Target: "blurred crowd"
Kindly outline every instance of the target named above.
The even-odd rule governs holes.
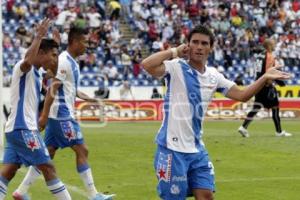
[[[300,64],[300,0],[265,0],[229,1],[197,0],[153,1],[133,0],[131,9],[132,13],[127,19],[133,29],[138,32],[138,37],[143,39],[148,46],[152,53],[185,42],[189,32],[196,24],[203,24],[209,26],[213,31],[216,37],[214,51],[209,60],[209,65],[216,67],[231,79],[238,78],[239,74],[233,72],[246,73],[253,79],[254,71],[253,67],[254,63],[253,54],[266,38],[273,37],[276,42],[276,48],[275,53],[279,62],[283,62],[285,66],[296,67],[290,70],[296,71]]]
[[[161,85],[159,81],[153,79],[140,69],[140,63],[142,59],[142,49],[145,48],[150,53],[169,48],[184,43],[189,32],[196,24],[204,24],[211,27],[216,37],[214,51],[209,60],[209,65],[217,67],[227,78],[236,79],[241,73],[247,85],[253,79],[254,71],[254,65],[253,52],[266,38],[271,37],[277,41],[275,53],[280,62],[297,72],[300,64],[300,0],[258,0],[236,1],[226,0],[220,1],[206,0],[83,0],[8,0],[2,5],[4,22],[3,26],[4,66],[5,80],[9,80],[12,68],[16,61],[22,57],[32,40],[36,23],[45,16],[51,18],[61,34],[62,43],[61,48],[65,49],[67,44],[68,30],[72,24],[90,29],[89,47],[86,53],[78,59],[82,73],[81,78],[81,86],[97,86],[101,87],[115,85],[120,85],[125,79],[133,85]],[[128,42],[122,39],[123,35],[120,29],[121,18],[131,27],[134,37]],[[298,84],[293,81],[289,84]]]

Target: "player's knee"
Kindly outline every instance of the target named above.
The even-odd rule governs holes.
[[[214,198],[213,194],[211,193],[206,193],[202,195],[194,198],[197,200],[213,200]]]
[[[56,151],[56,149],[54,147],[48,146],[47,149],[48,147],[48,151],[51,158],[52,160],[54,158]]]
[[[45,164],[42,164],[37,166],[38,169],[43,173],[45,177],[50,177],[48,176],[52,177],[54,176],[56,172],[55,173],[55,169],[53,165],[49,163]]]
[[[77,152],[76,152],[79,157],[83,158],[87,158],[88,156],[88,152],[89,154],[88,149],[85,145],[82,145]]]

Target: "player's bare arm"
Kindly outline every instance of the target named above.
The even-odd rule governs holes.
[[[33,40],[33,41],[26,54],[23,62],[20,67],[22,72],[26,73],[26,72],[30,71],[34,61],[36,59],[39,49],[42,39],[46,34],[47,33],[50,22],[50,19],[46,18],[37,26],[36,31],[36,35]]]
[[[43,110],[41,115],[39,119],[39,129],[42,130],[44,129],[46,125],[48,120],[48,116],[50,111],[50,108],[54,100],[54,99],[59,87],[62,85],[61,81],[58,79],[54,78],[50,87],[47,92],[45,99]]]
[[[291,74],[277,70],[282,66],[277,66],[279,67],[273,67],[268,70],[265,74],[256,81],[242,90],[240,89],[235,85],[228,91],[227,96],[229,98],[240,101],[245,102],[247,101],[263,88],[263,87],[268,81],[277,80],[285,80],[291,78]]]
[[[173,58],[177,57],[184,57],[187,55],[189,47],[185,44],[183,44],[175,48],[174,48],[158,52],[152,55],[151,55],[142,61],[142,65],[147,72],[153,76],[158,78],[162,77],[165,73],[165,66],[163,63],[163,61]]]

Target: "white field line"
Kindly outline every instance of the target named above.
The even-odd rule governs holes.
[[[66,184],[67,183],[64,183],[68,190],[78,194],[84,197],[88,198],[88,196],[86,192],[75,186]],[[26,168],[22,168],[19,170],[17,170],[25,174],[27,173],[27,169]],[[38,177],[39,180],[43,180],[44,182],[44,178],[41,176]]]
[[[228,179],[224,179],[216,180],[217,184],[219,181],[219,183],[234,182],[256,182],[273,181],[278,181],[283,180],[285,181],[300,180],[300,177],[264,177],[254,178],[248,177],[250,178],[242,178]]]

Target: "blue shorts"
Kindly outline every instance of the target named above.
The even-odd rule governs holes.
[[[76,121],[72,119],[66,120],[56,120],[49,118],[48,121],[45,132],[45,138],[44,138],[46,146],[52,146],[55,148],[60,148],[71,147],[78,144],[83,144],[84,142],[82,134],[79,125]]]
[[[34,165],[38,165],[48,163],[52,160],[49,158],[49,153],[41,136],[38,131],[24,130],[15,130],[5,134],[7,143],[5,149],[3,163],[6,164],[17,164],[21,165],[24,164],[25,166]]]
[[[192,189],[206,189],[211,191],[215,191],[214,174],[214,169],[212,164],[209,159],[208,154],[205,149],[201,152],[197,153],[183,153],[174,151],[166,148],[162,146],[158,145],[154,165],[157,177],[159,182],[157,188],[158,193],[161,198],[165,200],[183,200],[187,197],[192,195]]]

